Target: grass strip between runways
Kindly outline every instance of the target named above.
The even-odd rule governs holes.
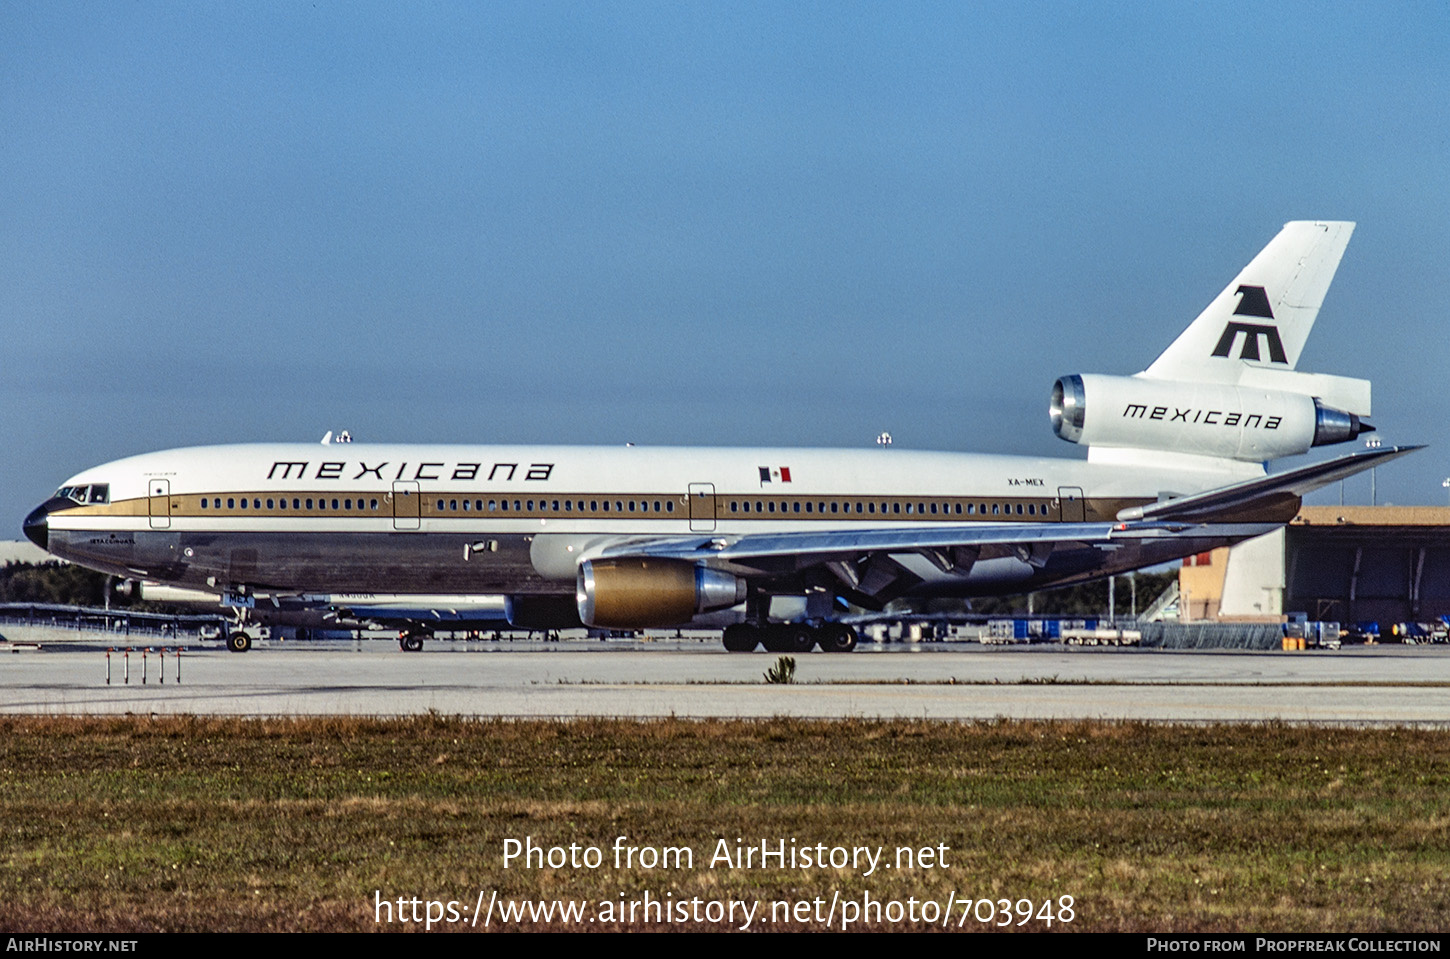
[[[808,902],[1008,899],[1015,907],[1008,928],[1181,931],[1418,931],[1450,928],[1450,731],[1419,729],[1322,729],[1278,725],[1176,726],[1099,722],[468,720],[431,715],[406,719],[0,718],[0,926],[9,931],[372,930],[379,900],[455,900],[465,920],[441,926],[464,930],[481,893],[501,900],[704,901]],[[668,922],[619,908],[586,928],[729,928],[707,920]],[[882,849],[882,866],[800,864],[800,849]],[[574,853],[553,865],[503,860],[508,839]],[[1071,895],[1071,923],[1022,920],[1019,903],[1057,903]],[[863,916],[861,929],[928,926],[919,909],[916,919]],[[959,928],[985,930],[1003,919],[979,908]],[[794,851],[797,863],[761,862],[761,849]],[[525,926],[580,929],[555,917]],[[825,928],[803,921],[752,928]],[[616,862],[616,848],[636,850],[628,862]],[[593,869],[579,856],[598,849]]]

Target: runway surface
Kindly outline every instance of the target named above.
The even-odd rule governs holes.
[[[158,653],[111,655],[109,686],[104,648],[70,646],[0,653],[0,712],[56,714],[182,713],[267,716],[305,714],[398,715],[435,711],[448,715],[504,717],[910,717],[940,719],[1077,718],[1189,722],[1248,721],[1367,724],[1450,724],[1450,648],[1375,646],[1304,652],[1180,651],[1070,648],[1061,646],[985,647],[972,644],[869,647],[850,655],[800,654],[794,685],[767,685],[761,676],[778,658],[772,654],[729,654],[712,643],[685,641],[642,643],[558,642],[434,643],[420,653],[404,653],[388,642],[262,645],[243,655],[215,648],[187,650],[181,657],[179,680],[174,652],[160,666]]]

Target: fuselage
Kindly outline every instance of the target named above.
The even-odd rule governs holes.
[[[632,541],[706,534],[723,539],[766,532],[933,528],[951,524],[1111,522],[1121,509],[1218,486],[1244,476],[1242,463],[1214,471],[1125,466],[1075,460],[878,449],[868,450],[347,444],[238,444],[180,449],[117,460],[76,474],[26,520],[26,533],[58,556],[113,574],[217,591],[442,593],[497,594],[519,597],[572,597],[577,563],[603,549]],[[967,574],[924,575],[915,592],[926,595],[987,593],[1042,586],[1173,559],[1222,539],[1124,546],[1114,557],[1060,550],[1046,564],[984,554]],[[775,587],[789,593],[795,586],[783,575]]]

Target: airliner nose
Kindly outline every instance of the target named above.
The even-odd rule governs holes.
[[[48,551],[48,510],[47,505],[41,505],[32,511],[25,519],[23,523],[24,535],[42,549]]]

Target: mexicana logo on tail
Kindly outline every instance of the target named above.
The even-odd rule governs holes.
[[[1265,338],[1271,362],[1287,364],[1287,355],[1276,326],[1230,321],[1226,326],[1212,353],[1214,357],[1229,357],[1239,334],[1244,334],[1244,342],[1239,355],[1240,359],[1257,361],[1262,359],[1260,349],[1260,336]],[[1240,285],[1236,292],[1240,297],[1240,302],[1234,312],[1234,316],[1248,316],[1275,319],[1264,286]]]

